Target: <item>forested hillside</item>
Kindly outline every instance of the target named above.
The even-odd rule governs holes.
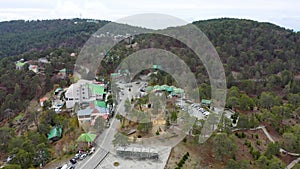
[[[230,19],[215,19],[211,20],[194,22],[194,24],[200,28],[208,37],[216,48],[222,60],[228,67],[232,71],[237,71],[241,73],[240,79],[259,78],[272,74],[276,74],[284,70],[288,70],[295,74],[299,73],[300,69],[300,34],[269,23],[262,23],[250,20]]]
[[[7,56],[11,56],[21,54],[28,51],[33,50],[43,50],[51,48],[56,48],[63,47],[74,48],[81,47],[92,34],[109,21],[103,21],[87,22],[87,20],[79,19],[73,19],[69,20],[65,19],[63,20],[54,20],[32,21],[26,21],[22,20],[3,22],[0,23],[0,59]]]

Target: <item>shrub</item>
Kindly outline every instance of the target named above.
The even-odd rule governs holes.
[[[243,132],[242,131],[241,138],[245,138],[246,136],[247,135]]]
[[[256,142],[257,145],[260,145],[261,143],[260,139],[259,141],[258,139]]]
[[[114,164],[113,165],[117,167],[118,166],[121,164],[118,162],[114,162]]]

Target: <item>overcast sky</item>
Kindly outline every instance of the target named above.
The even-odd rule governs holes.
[[[180,18],[189,22],[200,20],[227,17],[250,19],[260,21],[270,22],[287,28],[299,31],[300,29],[300,1],[296,0],[42,0],[0,0],[0,21],[23,19],[27,20],[69,18],[90,18],[114,21],[121,18],[135,14],[148,13],[159,13],[171,15]]]

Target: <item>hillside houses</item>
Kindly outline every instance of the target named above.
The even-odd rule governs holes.
[[[80,125],[81,125],[85,122],[89,122],[92,125],[94,125],[97,118],[101,116],[104,120],[108,120],[109,118],[109,107],[104,101],[100,101],[96,100],[92,102],[91,102],[88,107],[87,107],[83,109],[78,111],[77,114],[78,120]]]
[[[21,59],[15,62],[16,70],[23,70],[27,69],[33,71],[35,73],[40,73],[44,71],[45,67],[46,64],[50,64],[50,62],[45,58],[40,58],[37,60],[26,60],[25,62],[25,59]]]

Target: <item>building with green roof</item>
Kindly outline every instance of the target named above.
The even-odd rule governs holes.
[[[90,88],[92,93],[96,95],[101,95],[106,94],[105,90],[104,85],[94,84],[87,84],[89,88]]]
[[[16,69],[19,70],[23,69],[23,68],[26,63],[27,62],[19,61],[18,61],[14,64],[16,64]]]
[[[182,95],[184,92],[184,90],[180,88],[177,88],[173,86],[163,85],[159,86],[161,85],[157,85],[153,86],[147,86],[146,91],[149,92],[154,91],[152,90],[157,91],[166,91],[170,93],[174,96],[175,95]]]
[[[120,77],[122,75],[119,73],[112,73],[110,74],[112,78],[116,77]]]
[[[202,99],[201,102],[201,104],[206,105],[208,106],[212,104],[212,100],[210,100]]]
[[[73,108],[76,102],[80,103],[87,102],[92,102],[95,100],[99,100],[104,101],[106,97],[107,92],[106,94],[107,85],[105,84],[100,83],[86,80],[81,79],[76,83],[72,84],[67,90],[65,94],[66,102],[66,108]]]
[[[107,108],[107,105],[105,101],[103,101],[95,100],[94,103],[94,105],[102,108]]]
[[[153,65],[152,68],[155,69],[161,69],[163,68],[159,65]]]
[[[55,89],[54,94],[56,95],[60,92],[64,90],[60,87],[59,87]]]
[[[57,126],[53,127],[52,128],[48,134],[47,137],[48,135],[48,140],[55,141],[59,140],[62,136],[62,128],[60,127],[55,127]]]
[[[67,69],[66,71],[66,68],[64,68],[58,71],[61,73],[66,73]]]

